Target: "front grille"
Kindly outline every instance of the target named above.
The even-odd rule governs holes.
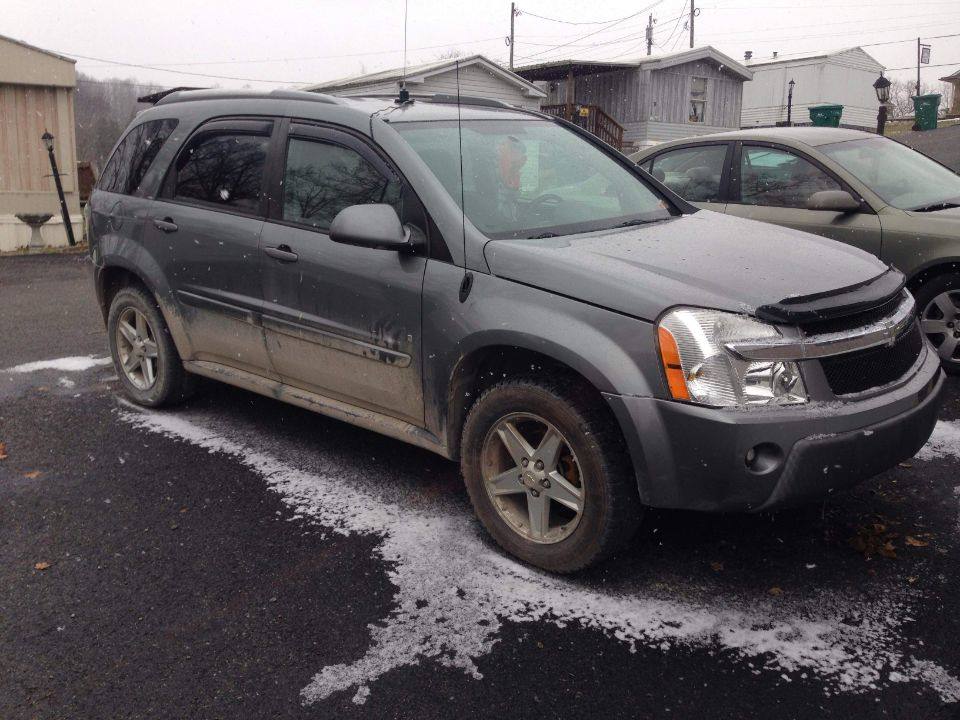
[[[920,355],[923,345],[923,338],[918,325],[916,321],[891,344],[822,359],[821,364],[830,388],[835,395],[844,395],[861,392],[890,383],[900,378],[909,370]]]
[[[842,331],[871,324],[876,322],[889,315],[893,314],[903,299],[903,293],[899,293],[876,307],[855,314],[823,320],[801,323],[800,328],[808,334],[824,334]]]

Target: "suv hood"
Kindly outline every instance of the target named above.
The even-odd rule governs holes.
[[[874,256],[859,249],[801,231],[703,210],[649,225],[546,239],[492,240],[485,245],[484,255],[494,275],[651,321],[673,305],[690,305],[755,314],[758,307],[778,303],[786,298],[840,294],[884,274],[889,269]]]

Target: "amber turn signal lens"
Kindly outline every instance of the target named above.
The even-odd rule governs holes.
[[[673,336],[666,328],[658,328],[659,349],[670,392],[674,399],[685,400],[691,400],[681,364],[678,346]]]

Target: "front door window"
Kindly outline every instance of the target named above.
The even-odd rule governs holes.
[[[776,148],[744,145],[742,150],[740,171],[741,185],[741,204],[795,208],[804,208],[809,197],[819,191],[843,189],[839,183],[814,164],[795,154]]]

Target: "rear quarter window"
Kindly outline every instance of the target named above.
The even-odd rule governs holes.
[[[179,123],[176,119],[166,119],[145,122],[132,128],[121,141],[105,167],[97,187],[103,191],[129,195],[140,194],[143,179],[165,143]]]

